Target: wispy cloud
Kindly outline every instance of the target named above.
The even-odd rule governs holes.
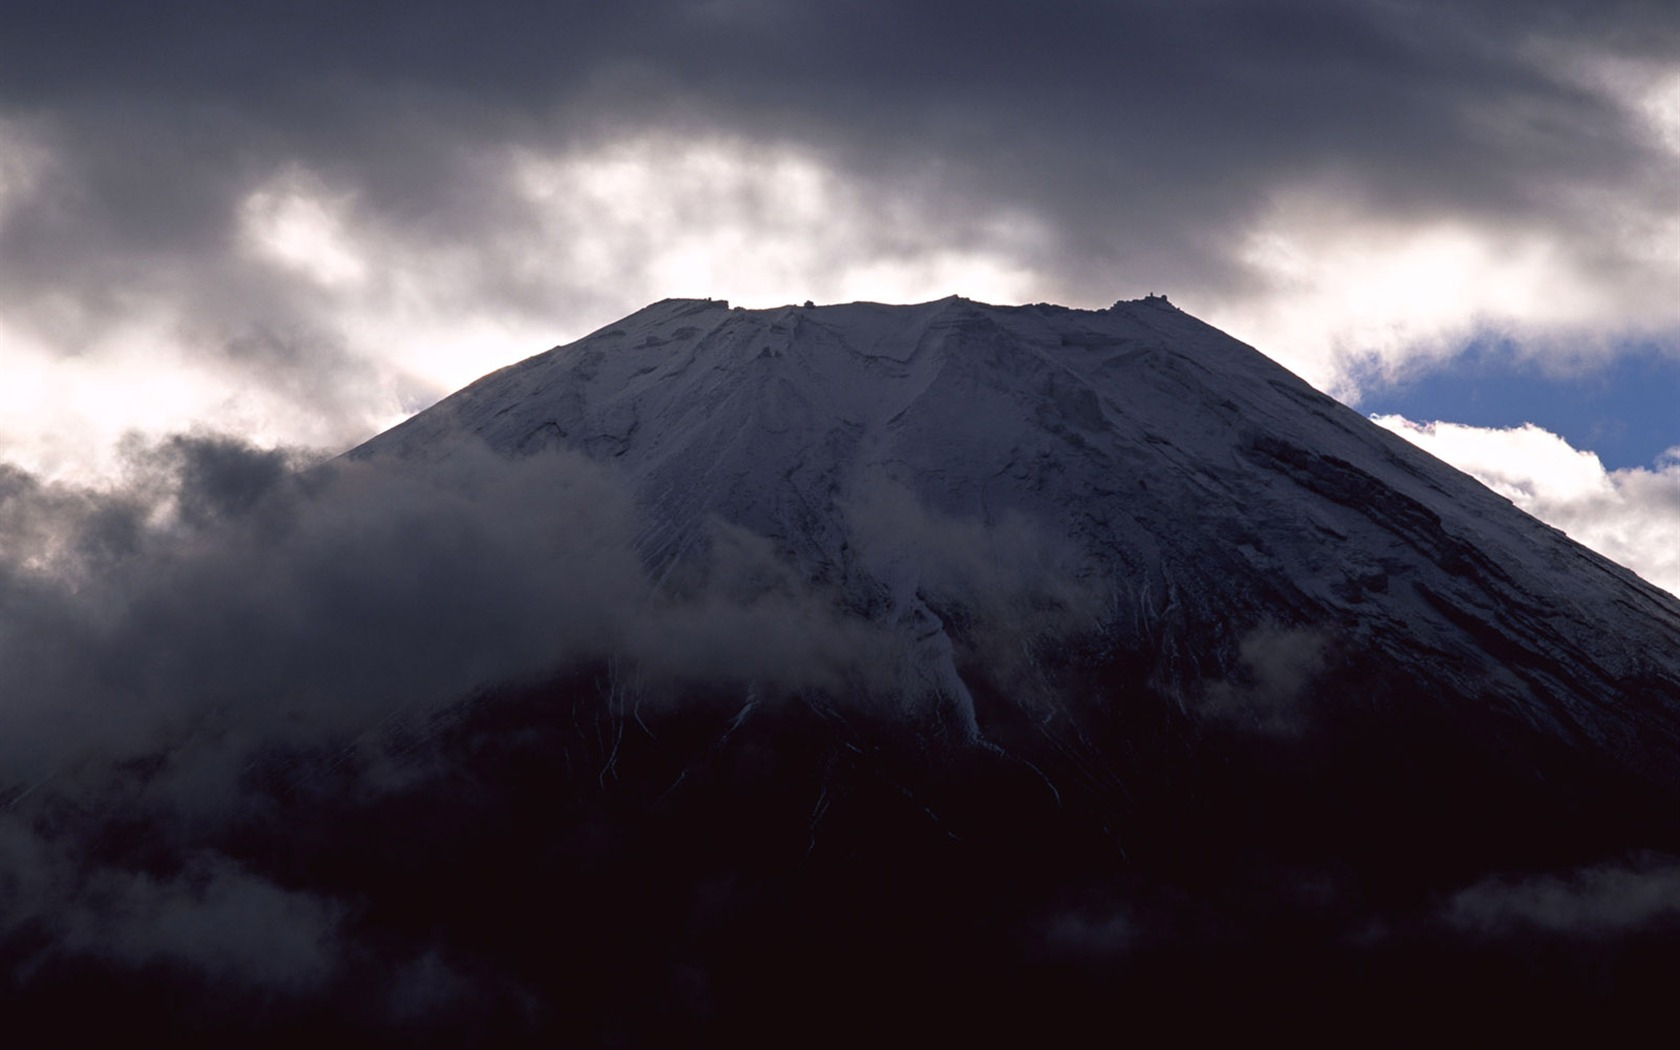
[[[1602,864],[1562,873],[1487,878],[1454,894],[1443,907],[1442,916],[1449,925],[1466,932],[1494,938],[1533,933],[1588,939],[1608,938],[1680,924],[1680,867],[1672,859],[1653,856],[1622,864]]]

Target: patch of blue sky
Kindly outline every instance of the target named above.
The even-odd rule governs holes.
[[[1368,414],[1399,414],[1415,421],[1444,421],[1489,428],[1509,428],[1531,423],[1564,437],[1574,448],[1596,452],[1606,468],[1650,467],[1668,450],[1680,445],[1680,357],[1652,345],[1630,344],[1603,364],[1565,372],[1521,355],[1510,341],[1475,342],[1444,366],[1391,385],[1373,377],[1365,378],[1358,408]]]

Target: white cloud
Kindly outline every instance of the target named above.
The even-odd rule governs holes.
[[[1585,178],[1538,164],[1506,213],[1489,204],[1396,210],[1371,180],[1351,172],[1303,177],[1266,187],[1265,203],[1232,236],[1230,253],[1255,282],[1241,291],[1210,294],[1194,308],[1204,319],[1252,343],[1323,390],[1354,403],[1371,373],[1390,381],[1420,374],[1458,354],[1466,344],[1489,334],[1512,338],[1524,354],[1568,367],[1614,355],[1630,341],[1652,341],[1675,346],[1680,331],[1680,201],[1680,70],[1670,60],[1627,57],[1572,39],[1533,37],[1520,47],[1533,69],[1601,102],[1642,136],[1643,156],[1620,180]],[[1559,129],[1534,127],[1534,114],[1495,105],[1472,115],[1489,138],[1529,136],[1540,149]]]
[[[1004,209],[948,224],[936,217],[938,186],[874,185],[838,170],[813,153],[790,146],[711,136],[684,137],[653,134],[622,140],[586,151],[546,155],[526,148],[512,151],[513,188],[529,203],[538,234],[530,248],[546,269],[603,297],[649,300],[672,295],[706,295],[756,307],[811,300],[915,302],[956,294],[1001,302],[1028,301],[1045,290],[1029,261],[1049,243],[1051,233],[1029,216]]]
[[[1563,437],[1531,424],[1506,429],[1477,427],[1447,422],[1418,423],[1397,415],[1372,416],[1374,421],[1469,474],[1537,518],[1560,529],[1579,542],[1634,570],[1647,580],[1680,595],[1680,446],[1670,450],[1652,469],[1632,468],[1607,471],[1595,453],[1574,449]]]
[[[295,171],[248,195],[240,208],[244,234],[255,251],[326,286],[361,286],[365,281],[368,268],[347,236],[344,221],[347,201],[331,197],[317,181],[303,172]]]
[[[1673,153],[1680,155],[1680,72],[1674,72],[1655,83],[1639,95],[1640,107],[1658,135]]]
[[[850,176],[810,150],[735,137],[651,133],[555,151],[511,144],[485,158],[494,207],[466,233],[382,211],[367,193],[293,160],[274,168],[237,197],[235,246],[219,271],[233,289],[262,288],[266,306],[227,316],[201,317],[205,302],[179,293],[190,280],[159,259],[148,270],[158,289],[130,297],[121,313],[99,313],[68,297],[52,325],[0,318],[0,458],[55,477],[88,479],[112,474],[116,440],[131,429],[151,436],[199,427],[239,433],[260,443],[341,447],[356,442],[480,376],[668,296],[709,296],[756,308],[806,300],[920,302],[955,293],[1000,304],[1056,298],[1032,261],[1048,250],[1051,232],[1024,213],[1003,208],[977,213],[945,206],[938,180],[893,182]],[[49,158],[21,151],[0,156],[0,205]],[[253,354],[275,370],[259,382],[248,368]],[[18,137],[0,125],[0,147]]]
[[[186,330],[186,319],[170,305],[158,302],[119,323],[100,327],[78,354],[64,355],[29,331],[0,323],[0,459],[51,479],[86,482],[112,478],[121,471],[120,442],[129,433],[153,437],[204,428],[236,433],[263,447],[290,444],[327,448],[340,447],[348,436],[369,432],[381,417],[379,404],[368,405],[361,416],[347,420],[339,413],[306,410],[299,392],[279,384],[256,381],[229,357],[202,354]],[[375,374],[366,384],[394,407],[399,378]],[[386,426],[402,417],[385,409]]]
[[[1199,311],[1208,321],[1255,345],[1315,385],[1345,400],[1358,400],[1360,376],[1374,372],[1391,382],[1451,359],[1469,342],[1489,333],[1514,336],[1528,354],[1574,363],[1614,349],[1617,338],[1670,338],[1680,325],[1680,301],[1656,288],[1680,284],[1680,220],[1624,200],[1576,198],[1571,207],[1627,234],[1618,241],[1627,265],[1606,266],[1572,247],[1566,226],[1511,229],[1465,220],[1439,220],[1425,224],[1395,221],[1348,202],[1355,196],[1332,185],[1283,193],[1238,241],[1237,256],[1259,280],[1259,290],[1211,301]]]

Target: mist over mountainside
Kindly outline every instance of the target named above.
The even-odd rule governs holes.
[[[138,450],[128,487],[101,494],[0,477],[10,545],[0,566],[0,687],[7,693],[0,842],[0,1012],[77,1035],[122,1030],[285,1043],[329,1031],[366,1042],[651,1044],[917,1031],[930,1035],[1213,1034],[1269,1028],[1344,1043],[1447,1022],[1494,1035],[1674,1037],[1680,931],[1680,603],[1214,330],[1154,297],[1098,311],[967,302],[739,310],[717,300],[669,300],[486,378],[335,461],[307,466],[202,435]]]

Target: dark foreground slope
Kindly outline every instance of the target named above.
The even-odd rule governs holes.
[[[76,792],[43,789],[15,804],[4,849],[49,851],[84,892],[5,929],[0,1012],[22,1031],[151,1033],[287,1045],[328,1032],[368,1043],[645,1045],[998,1039],[1051,1044],[1289,1034],[1315,1045],[1485,1038],[1671,1045],[1680,1030],[1680,604],[1318,394],[1243,346],[1155,300],[1094,312],[947,302],[739,312],[715,302],[672,301],[490,377],[357,451],[342,476],[442,478],[482,510],[558,604],[475,601],[472,617],[523,638],[532,618],[566,644],[464,700],[385,707],[322,730],[211,733],[79,773]],[[561,508],[509,498],[580,452],[628,509],[557,577],[540,551],[576,542],[581,526]],[[490,561],[473,530],[406,495],[383,545],[414,531],[435,540],[416,577]],[[181,799],[226,766],[238,804],[206,811]],[[553,524],[501,532],[513,504]]]

